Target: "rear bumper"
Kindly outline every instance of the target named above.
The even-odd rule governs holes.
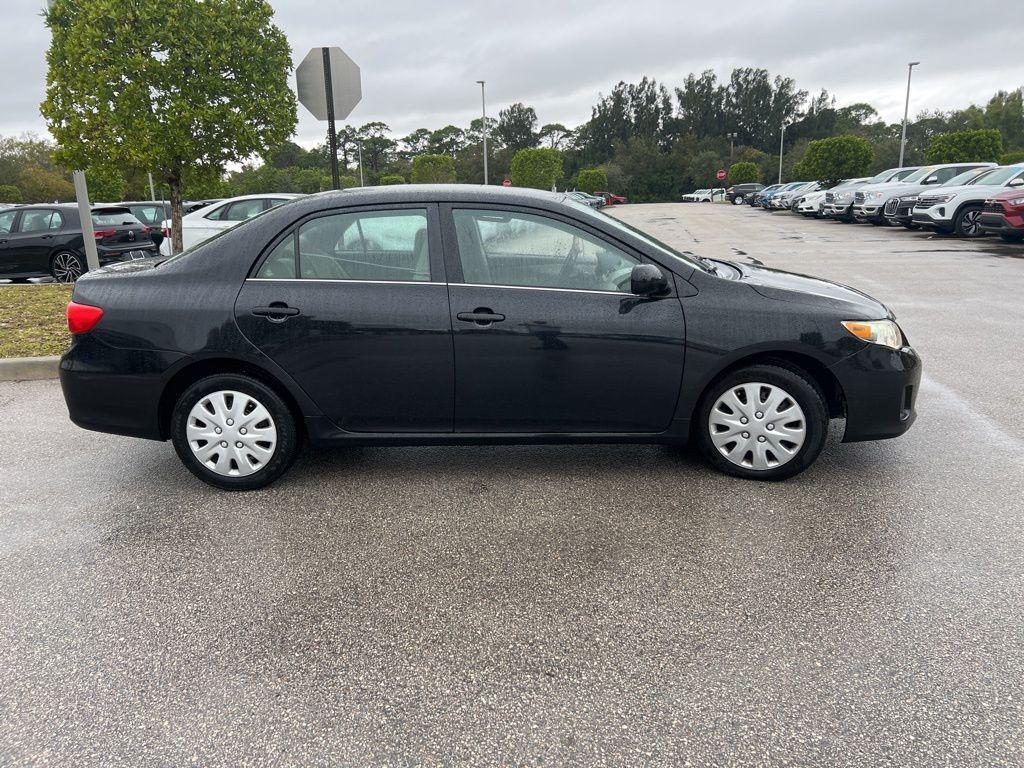
[[[904,434],[916,420],[916,402],[922,371],[922,363],[916,352],[908,346],[895,350],[875,344],[868,344],[865,348],[831,367],[842,387],[846,402],[846,427],[843,442],[853,442],[893,438]]]
[[[110,264],[159,256],[159,247],[154,243],[147,243],[146,245],[133,248],[118,249],[98,247],[98,260],[101,267]]]
[[[85,429],[157,440],[163,439],[159,422],[159,406],[166,371],[186,356],[180,353],[157,350],[136,350],[111,347],[86,334],[74,339],[71,347],[61,359],[59,377],[71,421]]]

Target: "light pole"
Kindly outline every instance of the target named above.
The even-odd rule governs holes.
[[[903,120],[899,159],[899,167],[903,167],[906,138],[909,104],[910,88],[912,71],[913,67],[919,65],[921,62],[909,62],[905,107],[905,111]]]
[[[725,135],[730,141],[730,145],[729,166],[731,167],[733,159],[734,140],[738,137],[738,133],[732,132]]]
[[[477,82],[481,87],[482,117],[483,156],[483,163],[484,185],[488,185],[488,160],[487,143],[488,131],[486,110],[485,89],[485,80],[478,80]]]
[[[778,184],[782,183],[783,150],[784,146],[784,137],[787,124],[783,122],[781,126],[780,145],[779,172],[778,173]]]

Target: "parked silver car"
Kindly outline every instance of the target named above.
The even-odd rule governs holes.
[[[899,181],[918,170],[918,167],[892,168],[885,170],[865,181],[843,185],[842,189],[838,187],[826,192],[823,215],[837,219],[851,221],[855,193],[857,189],[869,185],[889,183]]]
[[[899,181],[882,184],[866,185],[854,193],[853,217],[857,221],[881,225],[888,223],[884,215],[884,208],[889,199],[904,193],[909,184],[921,189],[942,184],[965,171],[984,166],[986,164],[974,162],[936,165],[922,167]]]

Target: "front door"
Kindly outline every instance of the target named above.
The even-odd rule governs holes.
[[[22,265],[16,245],[16,225],[19,212],[16,208],[0,212],[0,276],[17,276],[21,274]]]
[[[456,375],[455,431],[473,433],[657,433],[667,430],[673,417],[683,372],[685,332],[682,308],[675,292],[656,300],[630,294],[630,272],[641,256],[567,220],[552,215],[506,209],[456,207],[450,210],[448,264]]]
[[[237,323],[247,338],[284,369],[340,428],[355,432],[392,433],[448,432],[452,431],[453,359],[448,299],[440,253],[436,206],[418,206],[368,210],[345,209],[309,218],[280,238],[244,285],[235,306]]]

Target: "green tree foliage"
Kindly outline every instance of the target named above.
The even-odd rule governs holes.
[[[0,203],[17,204],[24,202],[21,191],[17,186],[10,184],[2,184],[0,187]]]
[[[359,186],[359,180],[356,176],[348,175],[341,175],[339,178],[339,189],[345,189],[354,188]]]
[[[126,182],[124,176],[118,169],[101,166],[94,166],[85,170],[86,181],[90,200],[94,202],[117,202],[125,199]]]
[[[698,188],[717,186],[716,172],[722,167],[722,160],[718,153],[710,150],[704,150],[695,155],[691,161],[687,170],[690,186]]]
[[[1003,146],[1000,132],[995,129],[973,129],[942,133],[931,140],[925,157],[929,163],[947,163],[981,161],[996,162],[1003,152]]]
[[[427,150],[429,154],[438,155],[448,155],[452,157],[465,146],[465,132],[454,125],[448,125],[431,133]]]
[[[427,154],[417,156],[413,161],[411,178],[413,183],[424,183],[428,184],[445,183],[454,183],[456,179],[455,165],[452,156],[445,154]]]
[[[608,178],[605,170],[598,168],[580,169],[577,176],[577,188],[587,193],[592,194],[598,191],[604,191],[608,190]]]
[[[550,123],[542,126],[538,135],[538,137],[541,143],[551,148],[561,150],[565,148],[571,140],[573,132],[561,123]]]
[[[524,149],[536,147],[539,142],[539,135],[537,131],[537,116],[534,109],[521,103],[515,103],[499,112],[498,122],[494,130],[494,135],[502,145],[514,152]]]
[[[837,136],[809,142],[803,157],[794,167],[793,172],[797,177],[807,180],[818,180],[833,185],[844,179],[865,176],[868,172],[874,159],[874,152],[870,142],[863,138],[855,136]]]
[[[25,168],[19,173],[17,185],[21,191],[25,202],[67,202],[76,199],[73,184],[62,174],[37,165],[32,165]]]
[[[378,181],[378,185],[402,185],[406,183],[405,177],[397,174],[385,174],[380,177]]]
[[[295,167],[277,168],[267,163],[257,167],[247,166],[229,175],[226,186],[220,189],[232,196],[273,192],[310,194],[332,188],[329,174],[317,168],[299,168]],[[203,180],[196,180],[189,188],[190,193],[194,195],[203,187]],[[198,197],[218,196],[215,190],[208,187],[203,190],[215,194],[197,194]]]
[[[1000,165],[1008,165],[1024,163],[1024,150],[1015,150],[1017,151],[1006,152],[1000,157],[998,161]]]
[[[730,185],[734,185],[759,182],[761,178],[761,173],[757,163],[746,161],[742,161],[733,164],[729,169],[727,178]]]
[[[549,190],[562,178],[564,172],[562,156],[558,150],[550,148],[524,148],[516,152],[511,163],[511,182],[515,186]]]
[[[429,149],[431,136],[432,132],[428,129],[424,128],[420,128],[409,134],[400,140],[400,145],[399,150],[402,155],[410,160],[416,155],[427,153]]]
[[[296,123],[296,101],[288,83],[292,54],[285,35],[272,22],[273,10],[265,0],[135,0],[127,4],[119,0],[53,0],[44,16],[53,36],[47,55],[48,67],[46,99],[40,108],[66,162],[76,166],[103,165],[151,170],[170,188],[175,249],[180,249],[181,184],[187,168],[221,172],[226,164],[269,152],[291,136]]]

